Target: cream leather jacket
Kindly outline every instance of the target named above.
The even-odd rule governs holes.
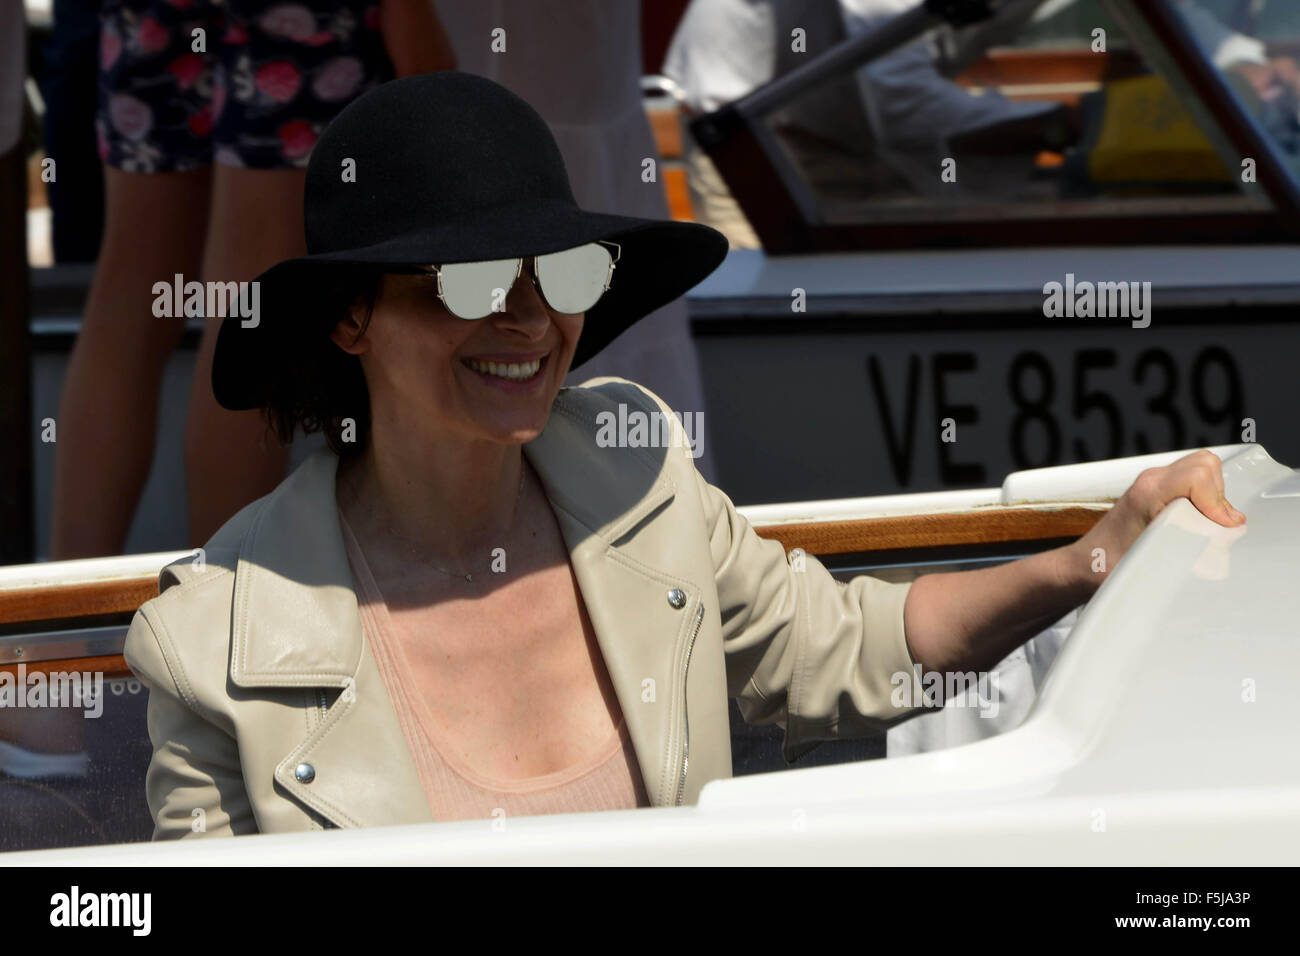
[[[811,555],[797,571],[780,543],[759,538],[725,495],[695,471],[679,421],[656,396],[625,380],[608,378],[560,391],[544,433],[524,447],[558,519],[578,584],[631,735],[647,793],[656,807],[694,802],[705,782],[731,775],[728,696],[736,697],[747,722],[784,726],[784,755],[790,760],[826,739],[874,734],[916,712],[891,704],[891,676],[914,668],[904,636],[903,609],[908,587],[863,576],[841,584]],[[271,493],[244,508],[212,537],[200,559],[176,561],[160,573],[160,595],[139,608],[126,638],[125,659],[149,689],[148,724],[154,750],[146,781],[156,839],[428,822],[433,819],[388,693],[362,633],[353,581],[335,509],[336,456],[324,448],[306,460]],[[618,419],[620,402],[631,412],[668,414],[677,446],[605,447],[597,439],[608,412]]]

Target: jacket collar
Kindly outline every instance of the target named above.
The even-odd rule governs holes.
[[[647,673],[671,673],[690,619],[697,613],[700,588],[662,566],[670,560],[662,548],[636,549],[637,537],[675,495],[675,486],[663,462],[664,449],[621,448],[615,453],[596,445],[597,414],[617,407],[609,396],[588,388],[565,388],[560,391],[543,434],[523,447],[554,509],[595,633],[627,722],[649,796],[656,805],[672,802],[679,785],[674,761],[680,745],[664,712],[652,720],[637,694]],[[363,644],[356,594],[336,510],[335,481],[338,458],[324,448],[305,460],[271,495],[244,537],[237,563],[232,618],[230,679],[239,687],[346,687],[358,672]],[[669,610],[664,594],[680,586],[689,602],[677,611]],[[649,612],[627,614],[627,603],[643,599]],[[422,794],[405,794],[411,805],[423,802]],[[291,774],[281,781],[297,793]],[[602,597],[619,594],[618,602]]]
[[[240,687],[301,686],[342,687],[356,671],[363,641],[352,576],[336,511],[335,482],[338,458],[326,448],[309,456],[272,494],[245,536],[238,559],[232,620],[231,680]],[[588,535],[613,545],[676,492],[672,481],[650,452],[626,448],[626,454],[611,454],[595,444],[596,415],[608,401],[589,389],[564,388],[559,392],[543,434],[523,447],[558,515],[570,557],[590,551]],[[312,632],[312,642],[300,641],[305,628]]]

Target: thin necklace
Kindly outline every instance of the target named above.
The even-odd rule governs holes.
[[[421,562],[445,575],[462,580],[469,583],[473,582],[473,572],[456,572],[450,571],[436,564],[420,553],[420,549],[413,544],[407,537],[386,524],[390,534],[404,543],[415,557]],[[513,529],[517,515],[527,469],[527,462],[521,457],[521,471],[520,482],[510,524],[506,531]]]

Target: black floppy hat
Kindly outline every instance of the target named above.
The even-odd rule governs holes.
[[[522,98],[489,79],[454,70],[397,79],[374,88],[350,104],[329,124],[314,147],[305,178],[304,211],[308,255],[281,262],[260,275],[258,323],[245,326],[237,313],[222,320],[213,362],[212,384],[217,402],[232,411],[260,407],[268,395],[268,384],[286,366],[306,334],[323,334],[318,313],[329,305],[313,292],[318,284],[348,266],[394,272],[425,265],[544,255],[599,240],[615,241],[622,248],[608,292],[588,311],[572,365],[581,365],[637,320],[680,296],[712,272],[723,261],[729,246],[723,234],[702,224],[595,213],[577,207],[559,148],[541,116]]]

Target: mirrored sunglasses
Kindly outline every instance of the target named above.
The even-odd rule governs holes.
[[[609,288],[622,249],[617,243],[601,240],[557,252],[532,257],[534,282],[549,306],[557,312],[568,314],[584,313],[593,307]],[[454,315],[467,320],[475,320],[504,309],[504,301],[523,270],[523,257],[418,267],[418,271],[437,276],[437,293],[444,306]]]

